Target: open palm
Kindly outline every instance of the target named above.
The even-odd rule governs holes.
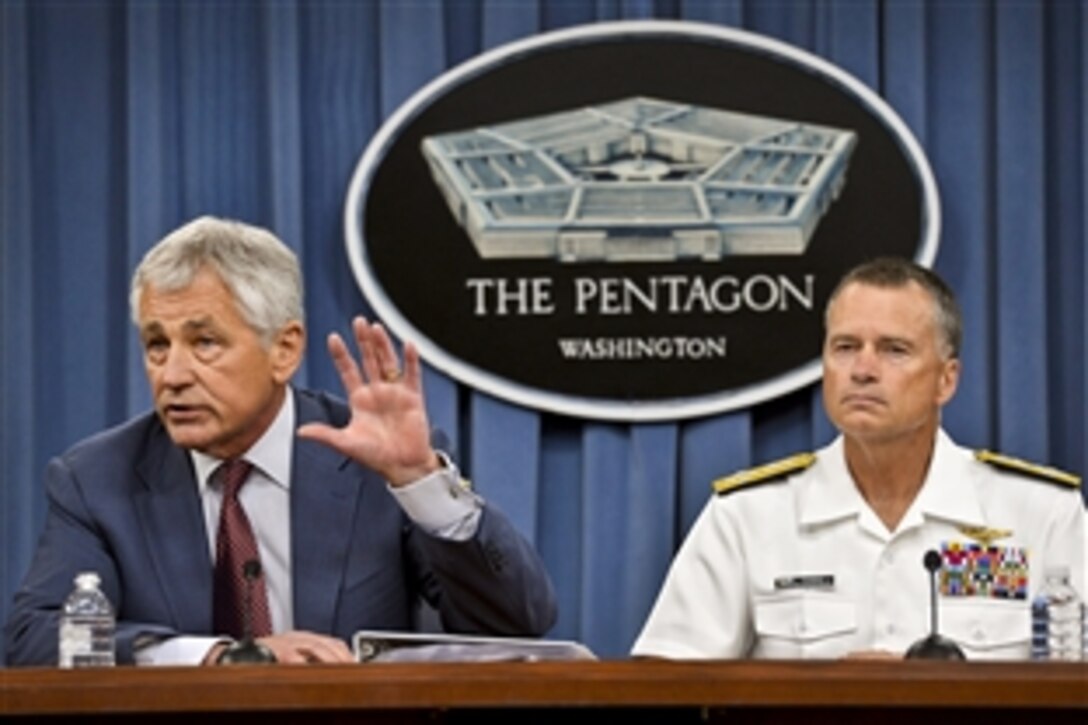
[[[329,336],[328,347],[350,405],[351,419],[343,429],[316,423],[304,425],[298,430],[299,436],[323,443],[381,474],[391,485],[398,486],[413,482],[434,471],[440,464],[430,444],[430,431],[425,409],[418,352],[411,343],[405,344],[403,374],[389,336],[379,323],[371,324],[361,317],[353,319],[353,331],[360,354],[361,365],[356,362],[342,338],[334,333]]]

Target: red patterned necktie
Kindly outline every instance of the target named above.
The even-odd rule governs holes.
[[[225,634],[240,640],[245,635],[244,625],[247,607],[250,613],[253,637],[271,635],[271,627],[266,587],[263,572],[250,583],[243,572],[248,561],[259,561],[259,553],[254,535],[244,509],[238,499],[238,493],[248,476],[253,465],[243,460],[230,460],[223,463],[216,472],[222,487],[222,505],[216,541],[216,562],[214,576],[214,630],[216,634]]]

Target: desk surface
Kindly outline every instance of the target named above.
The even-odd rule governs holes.
[[[309,719],[324,712],[445,712],[474,709],[531,711],[559,708],[658,708],[699,710],[703,718],[716,707],[735,712],[745,709],[878,711],[900,709],[981,709],[1025,714],[1030,710],[1071,711],[1081,718],[1088,710],[1088,664],[1044,663],[968,663],[857,661],[792,662],[748,661],[720,662],[607,661],[589,662],[394,664],[204,668],[117,668],[100,670],[0,669],[0,715],[122,714],[277,713],[305,710]]]

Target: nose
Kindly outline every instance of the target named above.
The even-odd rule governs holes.
[[[191,383],[193,379],[193,370],[189,352],[180,345],[172,345],[168,351],[164,362],[160,369],[160,379],[163,385],[174,388],[182,387]]]
[[[868,346],[862,346],[852,360],[850,371],[851,379],[856,382],[870,382],[875,381],[878,377],[878,363],[877,356],[872,348]]]

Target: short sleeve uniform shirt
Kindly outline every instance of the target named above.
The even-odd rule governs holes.
[[[1075,479],[1063,482],[984,463],[968,450],[957,446],[941,430],[924,486],[894,532],[888,530],[864,500],[847,471],[841,437],[788,474],[711,497],[675,559],[653,609],[633,649],[633,654],[679,658],[837,658],[854,651],[879,650],[901,653],[930,632],[930,583],[922,560],[929,549],[942,554],[939,576],[939,633],[956,641],[970,659],[1025,659],[1030,654],[1030,599],[1040,587],[1046,567],[1067,566],[1079,592],[1084,592],[1084,508]]]

